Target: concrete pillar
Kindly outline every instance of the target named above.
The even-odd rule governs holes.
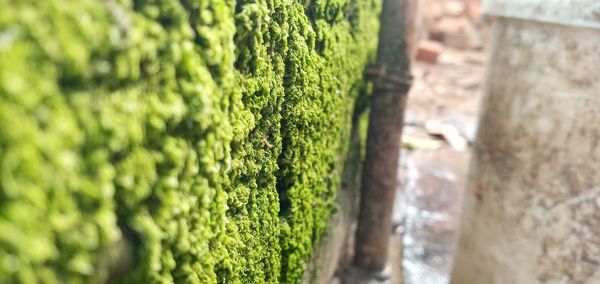
[[[465,197],[461,231],[455,258],[452,283],[467,284],[600,283],[600,1],[594,0],[567,1],[563,0],[492,0],[483,5],[487,12],[496,16],[485,94],[469,177],[469,186]]]

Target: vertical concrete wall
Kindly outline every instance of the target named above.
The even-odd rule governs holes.
[[[493,32],[493,43],[479,130],[470,171],[470,183],[465,200],[461,234],[455,259],[452,283],[463,284],[600,283],[600,30],[593,26],[600,23],[600,8],[588,0],[596,14],[587,12],[588,18],[580,17],[586,25],[568,25],[568,21],[549,23],[543,21],[502,17],[497,18]]]

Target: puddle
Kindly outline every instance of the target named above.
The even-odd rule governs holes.
[[[404,219],[403,225],[398,228],[403,234],[403,271],[406,284],[441,284],[448,283],[451,269],[452,257],[458,226],[458,216],[460,208],[460,202],[463,190],[468,158],[468,152],[457,152],[447,148],[443,148],[438,150],[404,153],[402,180],[402,190],[398,195],[395,213],[395,220]]]

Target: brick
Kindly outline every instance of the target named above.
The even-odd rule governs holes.
[[[438,57],[443,50],[442,45],[437,42],[428,40],[420,41],[417,50],[416,59],[419,61],[425,62],[433,64],[437,62]]]

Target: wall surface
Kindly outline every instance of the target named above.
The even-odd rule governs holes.
[[[496,22],[493,33],[494,40],[487,77],[487,83],[469,180],[470,184],[466,193],[461,235],[456,255],[452,283],[526,284],[537,283],[600,283],[600,123],[600,52],[600,30],[587,28],[499,17]]]
[[[379,0],[256,1],[126,0],[76,0],[64,1],[0,0],[0,283],[295,283],[300,282],[306,263],[337,205],[334,199],[340,187],[356,99],[364,91],[363,70],[373,56],[377,40]]]
[[[362,96],[357,102],[353,119],[353,126],[350,136],[350,145],[347,152],[347,156],[343,168],[342,174],[341,187],[336,197],[337,210],[331,216],[325,232],[316,244],[314,252],[304,271],[302,283],[321,284],[331,284],[334,278],[340,278],[351,263],[353,254],[352,252],[355,232],[354,232],[358,211],[358,204],[360,193],[361,170],[365,152],[363,145],[365,144],[368,119],[368,112],[364,111],[366,106]]]
[[[525,1],[519,0],[484,0],[483,12],[491,15],[549,23],[553,23],[577,27],[600,29],[600,2],[593,0],[529,0]]]

